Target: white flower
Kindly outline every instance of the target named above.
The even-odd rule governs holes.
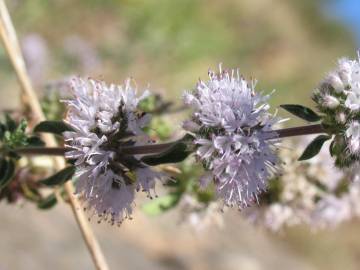
[[[345,107],[349,108],[352,111],[358,111],[360,108],[360,63],[359,59],[352,60],[345,58],[343,58],[338,61],[338,65],[336,69],[327,75],[324,81],[316,91],[314,91],[314,96],[321,96],[320,101],[325,104],[319,104],[332,109],[338,107],[340,101],[339,99],[337,103],[334,98],[344,99]],[[337,97],[330,96],[329,92],[330,92]],[[345,94],[345,100],[343,95],[341,94]]]
[[[355,163],[360,155],[360,146],[359,137],[353,129],[355,123],[359,122],[360,102],[360,52],[358,52],[358,59],[353,60],[345,58],[340,59],[336,68],[325,79],[313,93],[313,99],[317,104],[318,109],[321,114],[322,119],[326,122],[325,128],[328,133],[336,133],[333,142],[331,149],[332,155],[335,160],[335,165],[341,168],[349,167]],[[346,146],[348,151],[343,151]]]
[[[142,144],[141,136],[145,136],[142,130],[149,120],[148,115],[141,113],[137,110],[137,105],[148,93],[138,98],[135,90],[128,79],[124,86],[108,85],[104,82],[90,79],[86,80],[79,78],[74,78],[71,82],[74,98],[64,101],[68,106],[66,121],[74,131],[64,133],[65,142],[70,151],[66,152],[66,158],[74,160],[77,167],[77,176],[76,191],[84,201],[87,209],[94,214],[98,214],[99,220],[106,220],[113,224],[120,224],[123,219],[131,216],[135,190],[143,190],[150,195],[150,191],[154,189],[155,180],[161,178],[161,174],[152,171],[135,156],[121,154],[121,147]]]
[[[347,140],[347,147],[350,153],[357,156],[360,155],[360,122],[358,121],[354,121],[349,124],[347,129],[345,133]]]
[[[338,74],[334,73],[330,73],[327,78],[327,82],[334,88],[337,93],[341,93],[344,89],[344,84],[340,78]]]
[[[356,83],[350,92],[349,90],[347,97],[345,101],[345,106],[351,110],[352,111],[359,111],[360,107],[360,85],[358,82],[357,85]]]
[[[277,138],[272,126],[280,121],[268,113],[269,105],[265,102],[269,97],[254,93],[255,82],[249,83],[233,70],[229,72],[220,70],[219,74],[209,71],[209,82],[200,81],[193,93],[184,93],[184,100],[185,104],[192,106],[195,111],[191,120],[195,124],[201,128],[197,131],[191,131],[196,134],[194,142],[197,146],[196,154],[210,173],[201,179],[202,184],[209,183],[209,179],[213,179],[216,185],[217,193],[228,206],[236,205],[241,208],[256,200],[259,193],[267,188],[267,180],[277,169],[278,160],[274,150],[278,140],[268,140]]]
[[[344,112],[340,112],[338,113],[337,113],[335,117],[336,121],[340,124],[345,124],[347,119],[346,114]]]

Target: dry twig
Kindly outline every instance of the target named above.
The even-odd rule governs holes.
[[[27,72],[24,60],[22,55],[16,33],[6,6],[4,0],[0,0],[0,35],[6,51],[9,57],[17,76],[20,85],[29,107],[31,110],[35,121],[41,121],[46,119],[40,105],[39,101],[33,88]],[[70,204],[81,232],[97,270],[107,270],[108,268],[107,264],[96,238],[90,226],[78,200],[74,195],[74,188],[72,182],[68,181],[64,186],[67,193],[70,199]],[[49,148],[58,146],[53,135],[48,134],[44,134],[43,138]],[[55,169],[59,170],[65,167],[65,160],[61,157],[54,157],[54,165]]]

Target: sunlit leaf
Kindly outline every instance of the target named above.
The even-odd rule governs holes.
[[[39,132],[52,133],[58,135],[62,135],[63,132],[68,131],[73,131],[73,129],[63,121],[42,121],[44,122],[40,122],[34,129],[34,132]]]
[[[314,139],[306,148],[301,156],[298,160],[301,161],[310,159],[315,156],[319,153],[323,145],[327,140],[331,139],[331,136],[325,135],[320,135]]]
[[[309,122],[316,122],[321,120],[321,117],[312,110],[309,108],[305,107],[301,105],[289,104],[284,104],[279,106],[284,109],[290,113],[300,118]]]
[[[47,178],[40,181],[38,182],[40,183],[47,186],[53,186],[60,185],[64,183],[72,177],[75,172],[75,166],[70,166],[61,170],[55,174]]]

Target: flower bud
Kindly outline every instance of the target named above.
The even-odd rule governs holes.
[[[336,74],[330,74],[327,79],[329,84],[332,86],[337,93],[341,93],[344,89],[344,85],[342,81],[338,75]]]
[[[347,129],[345,134],[347,138],[347,148],[348,148],[350,153],[354,155],[359,156],[360,154],[360,122],[358,121],[354,121],[350,123]]]
[[[340,124],[345,124],[347,119],[346,118],[346,114],[344,112],[341,112],[337,113],[335,117],[336,121]]]
[[[349,72],[346,70],[342,70],[339,72],[339,76],[342,81],[346,87],[348,85],[351,83],[351,72]]]
[[[330,95],[325,95],[323,98],[323,103],[322,105],[327,108],[332,109],[333,109],[337,108],[340,104],[339,100],[335,97]]]

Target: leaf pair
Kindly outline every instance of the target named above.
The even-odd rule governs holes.
[[[311,122],[317,122],[321,120],[322,118],[315,112],[311,109],[301,105],[293,104],[285,104],[279,106],[284,109],[290,113],[306,121]],[[320,151],[323,145],[327,140],[331,139],[331,136],[327,135],[319,135],[308,145],[298,160],[300,161],[307,160],[317,155]]]

